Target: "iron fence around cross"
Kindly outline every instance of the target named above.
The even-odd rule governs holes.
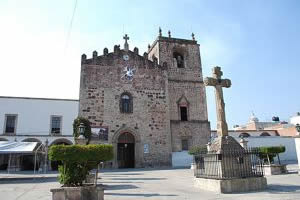
[[[259,152],[258,149],[252,148],[251,149],[235,150],[234,149],[230,150],[222,151],[222,153],[201,153],[194,156],[194,161],[196,165],[194,172],[194,176],[198,178],[206,178],[223,180],[226,179],[249,178],[250,177],[260,177],[264,176],[263,169],[263,163],[259,156]]]

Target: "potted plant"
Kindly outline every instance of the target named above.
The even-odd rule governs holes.
[[[104,144],[98,144],[96,145],[54,145],[50,147],[49,154],[49,159],[53,161],[60,161],[63,163],[59,167],[59,181],[63,186],[60,188],[51,189],[53,200],[71,200],[75,199],[88,200],[103,200],[104,196],[103,185],[97,185],[96,182],[92,183],[84,183],[88,175],[90,170],[96,168],[99,163],[113,159],[113,149],[112,145]]]
[[[191,148],[188,152],[189,154],[193,156],[193,163],[191,163],[191,169],[195,169],[196,167],[195,159],[195,155],[202,154],[206,154],[207,152],[207,147],[204,145],[200,145],[202,146],[195,146]]]
[[[285,146],[264,146],[262,147],[258,147],[259,152],[259,156],[262,161],[263,161],[264,167],[264,171],[265,175],[270,175],[286,173],[287,172],[286,165],[282,164],[281,163],[280,159],[279,154],[285,152]],[[277,157],[278,163],[275,163],[275,157]]]

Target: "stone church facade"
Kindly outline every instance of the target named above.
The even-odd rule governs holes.
[[[115,156],[112,164],[114,168],[131,167],[147,167],[170,166],[172,162],[172,152],[182,151],[198,145],[207,143],[210,136],[210,125],[208,121],[205,87],[203,83],[202,69],[199,46],[193,36],[192,40],[172,38],[169,32],[169,37],[162,36],[160,31],[159,35],[152,45],[148,47],[148,52],[140,55],[137,47],[131,52],[127,41],[129,37],[125,35],[125,44],[122,50],[119,45],[115,45],[112,53],[105,47],[103,51],[103,55],[99,56],[97,52],[93,51],[93,57],[89,59],[83,53],[81,62],[80,98],[79,103],[79,116],[89,119],[94,130],[106,130],[107,137],[95,137],[92,142],[113,144]]]

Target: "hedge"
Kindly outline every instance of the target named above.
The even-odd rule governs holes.
[[[105,161],[110,160],[113,158],[113,150],[112,145],[102,144],[92,144],[88,145],[55,145],[51,146],[49,153],[49,159],[55,161],[77,162],[101,162]]]
[[[262,147],[258,147],[260,153],[269,154],[277,154],[285,152],[286,148],[285,150],[285,146],[272,146],[266,147],[268,146],[264,146]]]
[[[270,164],[274,162],[274,159],[277,155],[278,157],[279,164],[280,162],[279,155],[277,154],[285,152],[285,146],[263,146],[261,147],[257,147],[257,148],[259,152],[259,156],[264,162],[265,163]]]
[[[190,149],[188,153],[191,155],[195,155],[203,153],[207,153],[207,147],[203,145],[201,146],[195,146]]]
[[[52,161],[61,161],[63,164],[59,168],[59,172],[60,174],[59,179],[60,183],[64,186],[80,186],[83,182],[88,174],[90,170],[94,169],[99,163],[113,159],[113,149],[112,145],[104,144],[97,145],[54,145],[50,147],[49,152],[49,159]]]

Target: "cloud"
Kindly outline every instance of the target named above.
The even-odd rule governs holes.
[[[16,23],[15,18],[11,16],[6,16],[6,18],[0,22],[0,26],[6,28],[0,32],[0,54],[2,58],[0,72],[1,75],[0,84],[1,95],[30,96],[53,97],[58,97],[73,98],[78,96],[78,84],[76,84],[79,80],[80,58],[78,55],[79,48],[76,44],[71,46],[66,53],[64,50],[66,40],[64,31],[57,30],[54,32],[40,32],[28,31],[24,25]]]

